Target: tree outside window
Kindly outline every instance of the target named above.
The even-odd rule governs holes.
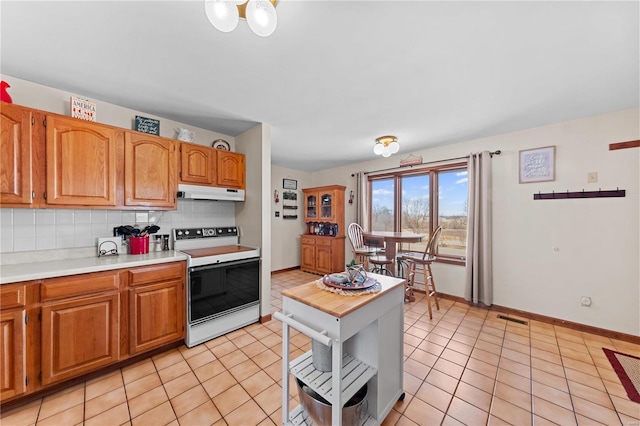
[[[440,237],[439,258],[459,263],[463,262],[466,254],[466,239],[468,204],[466,163],[425,169],[404,171],[382,176],[370,176],[371,202],[371,229],[377,231],[409,231],[425,235],[421,243],[413,243],[409,246],[401,247],[400,250],[423,251],[430,235],[437,226],[442,226],[443,230]]]

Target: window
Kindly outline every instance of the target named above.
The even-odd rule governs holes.
[[[371,225],[371,230],[384,231],[394,231],[394,218],[395,204],[394,199],[395,189],[395,183],[393,179],[379,179],[371,182]]]
[[[458,164],[437,167],[426,169],[401,171],[390,174],[369,176],[371,208],[370,216],[371,229],[377,231],[410,231],[426,235],[421,243],[412,243],[410,247],[401,247],[415,251],[423,251],[430,235],[439,224],[443,229],[439,243],[439,259],[455,263],[464,263],[466,251],[467,211],[467,174],[466,163]]]

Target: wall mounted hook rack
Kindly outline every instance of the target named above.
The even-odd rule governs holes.
[[[569,192],[568,190],[565,192],[557,192],[553,191],[550,193],[544,193],[538,192],[537,194],[533,194],[533,199],[536,200],[561,199],[576,198],[590,198],[613,197],[626,197],[626,191],[616,188],[616,190],[604,190],[599,189],[598,191],[579,191]]]

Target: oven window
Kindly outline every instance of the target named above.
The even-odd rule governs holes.
[[[189,278],[190,322],[196,322],[201,319],[222,314],[227,311],[233,310],[248,304],[252,304],[259,301],[259,260],[253,260],[233,262],[195,268],[191,268]]]

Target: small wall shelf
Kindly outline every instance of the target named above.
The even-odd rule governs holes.
[[[540,193],[533,194],[533,199],[536,200],[561,199],[576,198],[590,198],[613,197],[626,197],[626,191],[624,190],[616,189],[616,190],[580,191],[569,192],[569,191],[564,192]]]

